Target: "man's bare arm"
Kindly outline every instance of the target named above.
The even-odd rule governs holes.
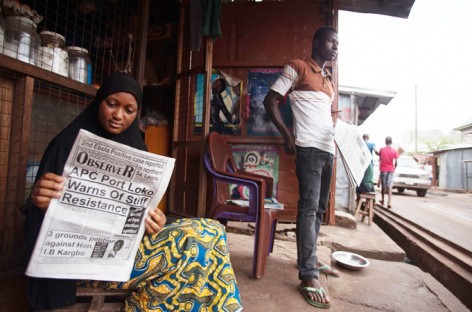
[[[280,112],[279,105],[283,100],[283,96],[276,92],[271,89],[264,100],[264,105],[267,113],[274,124],[279,131],[282,135],[284,139],[286,152],[290,154],[294,154],[296,150],[294,137],[283,121],[282,117]]]

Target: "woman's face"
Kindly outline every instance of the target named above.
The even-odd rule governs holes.
[[[108,132],[112,134],[119,134],[129,128],[137,116],[138,106],[136,99],[132,94],[125,92],[119,92],[110,95],[100,103],[98,113],[100,122],[103,128]]]

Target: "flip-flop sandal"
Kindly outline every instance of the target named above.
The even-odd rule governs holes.
[[[318,270],[323,274],[327,276],[338,278],[339,276],[339,272],[335,272],[335,271],[332,267],[327,264],[325,264],[320,267],[318,267]]]
[[[304,297],[305,301],[309,303],[311,305],[320,308],[326,309],[330,308],[330,304],[328,303],[323,303],[312,300],[308,295],[307,292],[313,292],[319,294],[320,296],[324,296],[325,291],[323,287],[318,288],[308,287],[303,287],[301,284],[297,287]]]

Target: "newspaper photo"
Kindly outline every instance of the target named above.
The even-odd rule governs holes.
[[[26,271],[26,275],[34,277],[115,281],[125,281],[129,280],[136,254],[145,229],[144,222],[149,209],[155,209],[166,191],[174,167],[175,159],[143,151],[102,138],[84,130],[80,130],[63,171],[64,187],[60,198],[52,200],[46,212],[34,250]]]
[[[365,142],[360,135],[356,126],[347,123],[339,119],[336,121],[335,134],[335,141],[343,160],[348,174],[353,181],[357,186],[361,183],[365,172],[372,159],[372,156]]]

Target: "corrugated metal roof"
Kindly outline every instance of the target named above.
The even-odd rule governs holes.
[[[465,132],[469,132],[472,128],[472,119],[470,119],[463,123],[459,126],[453,129],[453,130],[458,131]]]
[[[409,15],[415,1],[416,0],[337,0],[339,10],[343,10],[361,13],[369,13],[392,16],[402,18],[408,18]]]
[[[445,152],[454,150],[467,149],[472,149],[472,144],[468,143],[462,143],[464,144],[459,144],[445,148],[441,150],[438,150],[430,152],[431,153],[435,155]]]
[[[356,87],[344,86],[339,86],[338,91],[340,94],[355,95],[356,97],[356,102],[358,106],[358,121],[357,125],[362,125],[365,120],[375,111],[380,104],[386,105],[396,96],[396,92],[391,91],[368,89],[360,88]]]
[[[410,12],[415,0],[336,0],[330,0],[332,1],[336,1],[339,10],[343,10],[361,13],[368,13],[392,16],[402,18],[408,18]],[[309,2],[314,0],[222,0],[222,2],[227,3],[256,2],[290,2]]]

